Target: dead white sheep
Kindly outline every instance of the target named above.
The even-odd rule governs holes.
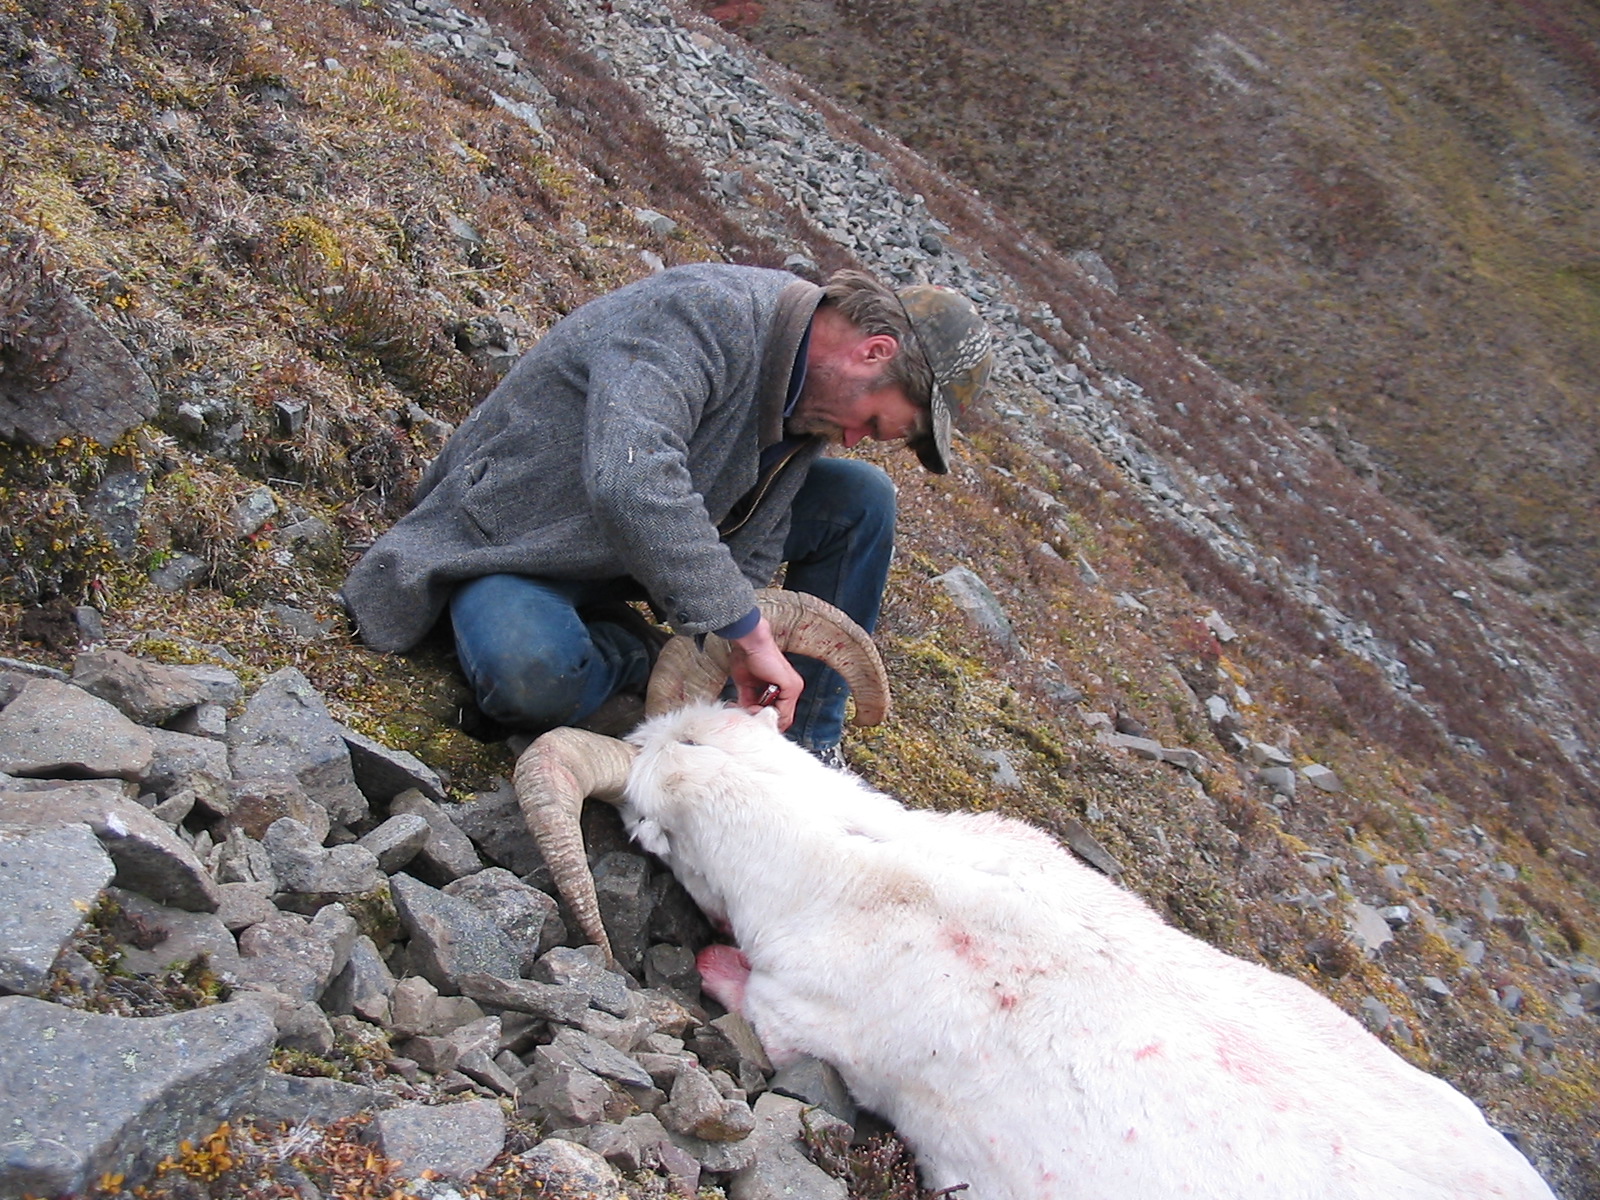
[[[693,702],[649,721],[594,774],[588,745],[558,744],[518,786],[542,792],[541,819],[563,810],[576,836],[576,808],[589,792],[616,802],[635,839],[667,863],[699,903],[738,943],[704,950],[699,961],[708,991],[750,1020],[776,1063],[807,1053],[834,1064],[860,1102],[887,1117],[915,1150],[928,1187],[970,1186],[971,1200],[1161,1200],[1181,1196],[1237,1200],[1446,1200],[1552,1197],[1529,1164],[1459,1091],[1406,1063],[1310,987],[1225,954],[1164,924],[1144,903],[1080,864],[1034,827],[991,814],[941,814],[907,809],[847,774],[827,769],[778,734],[773,715]]]

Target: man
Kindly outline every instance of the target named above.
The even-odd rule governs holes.
[[[641,690],[656,647],[651,628],[625,602],[646,598],[658,617],[680,633],[726,637],[740,702],[752,706],[768,693],[792,739],[836,760],[847,692],[837,676],[809,659],[793,666],[778,649],[753,596],[787,562],[785,585],[835,603],[869,631],[875,626],[892,550],[895,490],[882,470],[860,461],[820,457],[829,443],[853,446],[865,438],[906,441],[929,471],[948,472],[952,421],[980,396],[992,363],[990,334],[969,300],[947,289],[916,285],[896,293],[863,272],[839,272],[823,288],[780,271],[716,264],[676,267],[586,304],[556,324],[470,415],[424,474],[414,508],[372,546],[347,579],[343,594],[366,642],[379,651],[411,649],[448,612],[461,666],[484,714],[509,729],[533,731],[589,720],[613,695]]]

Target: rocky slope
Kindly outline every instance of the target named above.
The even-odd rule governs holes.
[[[1367,482],[1359,445],[1291,426],[1203,363],[1096,278],[1096,262],[1064,260],[943,174],[701,20],[625,3],[340,6],[5,3],[4,258],[6,438],[0,511],[7,646],[15,659],[65,668],[87,641],[236,672],[251,693],[286,666],[302,671],[349,733],[413,753],[441,776],[442,811],[460,816],[511,762],[452,728],[460,694],[440,652],[382,660],[352,644],[333,594],[346,564],[400,507],[419,466],[520,346],[584,298],[669,262],[711,257],[822,271],[848,262],[964,287],[984,308],[1004,342],[994,410],[967,433],[957,473],[935,480],[884,454],[901,487],[903,539],[882,640],[897,689],[897,717],[846,745],[861,771],[917,804],[1009,810],[1039,822],[1202,937],[1314,983],[1413,1059],[1467,1090],[1569,1197],[1595,1195],[1596,1069],[1596,663],[1583,647]],[[226,842],[228,814],[199,803],[171,821],[188,847]],[[395,817],[360,787],[370,811],[328,823],[329,855]],[[383,1053],[325,1069],[384,1076]],[[480,842],[474,853],[524,876]]]
[[[1597,566],[1593,516],[1600,226],[1593,197],[1600,189],[1600,16],[1583,0],[1482,0],[1446,8],[1411,2],[1376,6],[1204,1],[1179,7],[1128,0],[1023,5],[855,0],[722,4],[705,4],[770,53],[1004,205],[1063,252],[1096,251],[1110,264],[1123,295],[1211,363],[1298,423],[1322,422],[1367,444],[1387,486],[1421,508],[1527,592],[1593,631]]]

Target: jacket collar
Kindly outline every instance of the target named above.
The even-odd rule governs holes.
[[[797,357],[811,320],[823,296],[823,289],[805,280],[796,278],[779,292],[772,329],[762,355],[757,394],[759,410],[759,443],[762,448],[782,440],[784,415],[790,381],[797,366]]]

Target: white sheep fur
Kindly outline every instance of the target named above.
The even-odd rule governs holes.
[[[826,768],[777,733],[774,716],[699,704],[647,722],[631,739],[639,748],[621,811],[636,841],[663,858],[709,916],[730,928],[742,952],[715,946],[700,956],[708,991],[750,1020],[776,1064],[809,1054],[835,1065],[861,1103],[886,1117],[914,1149],[929,1188],[970,1184],[962,1200],[1168,1200],[1177,1196],[1223,1200],[1480,1200],[1553,1196],[1527,1162],[1462,1093],[1406,1063],[1310,987],[1225,954],[1164,924],[1147,905],[1076,861],[1039,830],[999,815],[911,811],[847,774]]]

